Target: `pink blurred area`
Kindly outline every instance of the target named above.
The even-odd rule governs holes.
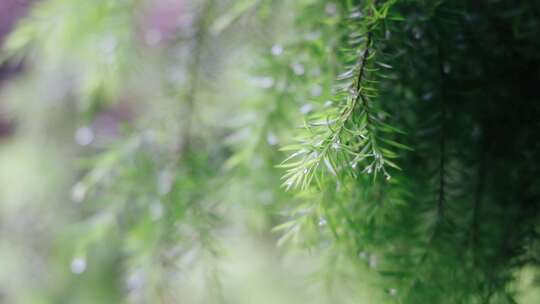
[[[26,12],[32,1],[30,0],[0,0],[0,41],[3,41],[4,37],[11,31],[17,20],[23,16]]]
[[[160,45],[172,40],[177,37],[179,31],[187,29],[190,27],[193,19],[191,13],[188,8],[188,3],[184,0],[156,0],[150,2],[143,11],[141,21],[143,30],[144,40],[150,46]]]
[[[2,46],[6,37],[14,27],[19,19],[25,15],[32,1],[33,0],[0,0],[0,46]],[[17,63],[6,62],[4,63],[0,63],[0,91],[3,82],[19,72],[22,68],[22,63]],[[0,140],[13,134],[15,127],[15,123],[2,116],[2,101],[0,98]]]
[[[193,4],[188,0],[149,0],[143,5],[138,16],[139,34],[143,43],[151,47],[165,47],[170,44],[181,35],[189,34],[192,27],[193,17]],[[90,128],[95,132],[96,138],[114,138],[118,136],[122,125],[130,123],[134,115],[133,110],[129,101],[123,100],[112,106],[99,111],[93,119]],[[0,46],[20,19],[25,16],[34,0],[0,0]],[[0,90],[6,81],[21,72],[24,62],[7,62],[0,64]],[[0,99],[0,139],[10,137],[15,131],[16,123],[3,114],[2,104],[6,102]]]

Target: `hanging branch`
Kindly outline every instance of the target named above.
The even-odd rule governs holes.
[[[380,116],[385,114],[375,111],[371,106],[372,100],[379,95],[376,86],[379,68],[392,69],[390,65],[378,61],[374,38],[377,29],[387,17],[389,9],[396,1],[387,1],[377,9],[375,1],[366,6],[367,13],[363,14],[359,8],[352,9],[346,25],[352,29],[349,35],[349,42],[353,51],[351,54],[344,54],[346,58],[356,57],[355,62],[350,69],[338,76],[337,80],[344,83],[338,85],[334,99],[337,106],[313,115],[305,124],[305,128],[297,143],[283,148],[284,151],[294,151],[279,167],[287,169],[283,177],[285,188],[298,187],[304,189],[310,185],[313,179],[322,175],[324,171],[319,170],[322,164],[326,167],[326,171],[337,177],[343,173],[356,176],[358,164],[364,163],[361,172],[375,176],[381,171],[387,180],[391,178],[385,166],[400,168],[390,159],[396,158],[397,154],[380,146],[378,139],[386,145],[396,148],[408,148],[390,139],[380,138],[379,133],[400,133],[401,131],[383,122]]]
[[[189,149],[192,133],[191,135],[192,122],[195,109],[194,110],[199,84],[199,76],[201,68],[202,55],[206,38],[208,34],[208,21],[211,10],[214,4],[214,0],[208,0],[202,8],[196,25],[196,29],[191,52],[192,56],[188,66],[187,75],[188,73],[188,82],[187,91],[184,104],[184,111],[181,112],[180,118],[180,130],[179,141],[177,149],[177,158],[182,159]]]
[[[437,47],[439,75],[440,79],[440,90],[441,94],[439,103],[441,116],[440,121],[439,148],[439,163],[438,167],[439,179],[438,191],[436,205],[436,218],[434,226],[427,242],[425,250],[416,266],[416,270],[414,275],[404,296],[406,298],[409,296],[414,288],[419,282],[421,275],[420,271],[421,267],[426,261],[433,249],[434,243],[439,234],[444,221],[445,210],[446,206],[446,187],[447,183],[446,178],[447,130],[447,111],[446,107],[447,93],[446,85],[447,85],[446,71],[444,66],[446,61],[446,55],[443,48],[442,49],[440,39],[436,39],[438,47]]]
[[[439,41],[437,50],[439,59],[439,71],[441,82],[440,86],[441,96],[440,102],[441,120],[441,126],[439,148],[440,159],[439,160],[439,187],[437,205],[437,219],[432,238],[435,238],[442,224],[445,212],[446,196],[446,157],[447,125],[447,111],[446,106],[447,94],[446,83],[447,83],[445,66],[447,58],[444,50],[441,46],[442,41]]]
[[[481,143],[482,143],[480,155],[480,163],[478,168],[476,186],[474,198],[474,202],[471,227],[471,240],[470,238],[473,262],[473,266],[478,266],[478,254],[477,250],[479,239],[479,221],[482,204],[487,173],[486,147],[484,142],[482,139]]]

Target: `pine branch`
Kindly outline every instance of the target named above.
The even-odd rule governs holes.
[[[478,167],[476,186],[474,198],[474,202],[472,219],[471,228],[471,247],[473,258],[473,266],[477,266],[478,262],[478,254],[477,250],[479,239],[479,227],[480,211],[481,209],[487,173],[487,168],[486,164],[487,162],[485,152],[486,147],[482,145],[479,160],[480,158],[480,163]]]
[[[412,291],[419,282],[421,278],[420,270],[434,249],[434,244],[441,231],[444,221],[446,198],[446,185],[447,187],[446,174],[447,134],[447,111],[446,107],[447,93],[446,84],[447,86],[447,80],[444,65],[447,59],[444,50],[441,45],[440,41],[438,41],[437,53],[438,55],[438,65],[440,80],[440,90],[441,94],[440,103],[440,123],[439,146],[439,163],[438,167],[439,179],[436,210],[436,220],[431,234],[428,239],[425,250],[416,266],[417,271],[413,277],[405,295],[405,300],[412,292]]]
[[[196,27],[196,32],[193,40],[192,55],[188,68],[188,89],[185,97],[184,108],[181,112],[180,123],[180,130],[179,141],[177,149],[177,157],[181,160],[189,149],[191,137],[192,122],[195,109],[195,104],[197,96],[197,92],[199,87],[199,76],[201,69],[202,53],[203,53],[205,41],[208,34],[208,26],[210,13],[214,4],[214,0],[209,0],[202,6]]]
[[[447,81],[446,72],[444,66],[447,59],[444,51],[439,42],[437,50],[439,59],[439,73],[441,81],[440,85],[441,99],[440,98],[441,126],[439,148],[439,187],[437,203],[437,221],[433,236],[435,237],[443,221],[446,205],[446,187],[447,185],[446,176],[447,132],[447,107],[446,103],[447,97],[447,92],[446,85]]]
[[[398,133],[402,131],[383,122],[382,118],[377,117],[382,113],[374,111],[370,105],[371,99],[378,96],[378,89],[372,85],[378,76],[376,65],[383,68],[392,68],[387,64],[377,62],[376,50],[374,44],[374,36],[377,28],[387,16],[388,10],[395,1],[388,1],[383,4],[379,10],[372,4],[368,4],[366,17],[360,20],[362,13],[357,9],[352,10],[347,25],[353,29],[349,35],[352,50],[360,49],[356,63],[352,68],[338,76],[338,81],[347,81],[354,77],[355,79],[338,87],[335,98],[338,105],[314,115],[305,124],[304,134],[300,136],[299,143],[285,147],[283,151],[295,151],[279,166],[288,170],[283,177],[285,188],[298,187],[304,189],[309,186],[314,178],[318,179],[324,174],[320,167],[326,167],[326,171],[337,177],[342,174],[356,176],[358,163],[364,163],[361,173],[372,174],[375,178],[379,172],[383,173],[387,180],[391,178],[385,166],[400,168],[389,159],[398,157],[396,153],[379,145],[378,140],[385,144],[394,148],[408,148],[390,139],[381,138],[378,133]]]

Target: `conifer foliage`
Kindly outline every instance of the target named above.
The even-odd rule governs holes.
[[[16,266],[19,274],[12,278],[0,271],[0,302],[19,303],[251,303],[250,292],[237,287],[255,283],[239,275],[247,271],[230,259],[258,254],[238,254],[249,242],[265,248],[258,260],[272,256],[272,272],[294,260],[295,267],[286,266],[280,271],[297,279],[290,284],[306,292],[290,297],[290,303],[312,301],[318,303],[537,303],[540,299],[540,131],[540,2],[500,0],[338,0],[334,1],[208,0],[129,0],[121,1],[45,0],[35,2],[3,45],[0,61],[25,67],[20,75],[1,88],[0,107],[18,124],[0,159],[14,159],[13,164],[2,169],[48,175],[33,192],[14,188],[0,196],[0,203],[15,202],[0,210],[0,227],[6,228],[6,241],[0,241],[0,260],[10,261],[22,252],[41,263],[40,272],[28,266]],[[40,217],[38,227],[19,227]],[[3,186],[10,173],[0,175]],[[3,220],[23,216],[25,221]]]

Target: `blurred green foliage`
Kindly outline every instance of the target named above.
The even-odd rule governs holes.
[[[0,140],[0,303],[509,303],[536,303],[540,301],[540,186],[538,177],[540,95],[536,87],[540,74],[540,5],[534,1],[478,1],[344,0],[340,1],[204,0],[37,0],[4,42],[0,61],[24,67],[0,86],[0,117],[14,123],[15,133]]]

